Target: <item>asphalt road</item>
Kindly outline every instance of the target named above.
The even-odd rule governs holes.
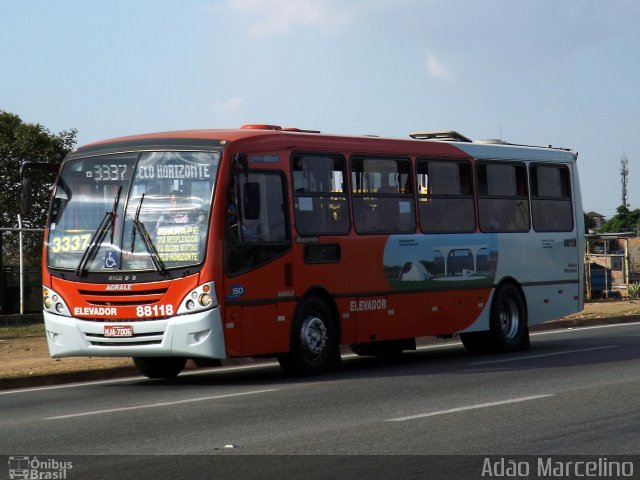
[[[185,374],[168,383],[140,378],[14,391],[0,392],[0,455],[72,461],[74,466],[65,478],[289,478],[389,478],[390,473],[402,478],[462,478],[480,478],[486,456],[535,460],[540,456],[579,455],[606,461],[640,454],[640,323],[540,333],[532,336],[532,350],[516,354],[471,356],[457,343],[426,347],[396,359],[345,357],[342,371],[316,378],[292,379],[284,376],[277,365],[238,367]],[[0,479],[5,473],[5,461],[0,456]],[[634,474],[640,474],[640,461],[636,462]]]

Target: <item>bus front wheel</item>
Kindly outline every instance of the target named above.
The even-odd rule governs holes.
[[[330,310],[324,302],[316,297],[308,297],[301,302],[296,311],[291,328],[290,345],[290,351],[278,356],[278,360],[283,370],[290,375],[310,375],[324,373],[333,368],[339,361],[339,355],[338,338],[334,321]]]
[[[186,358],[174,357],[133,357],[133,361],[135,365],[142,374],[149,378],[156,379],[168,379],[176,377],[183,369],[186,363]]]

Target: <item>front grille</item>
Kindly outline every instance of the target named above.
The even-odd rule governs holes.
[[[121,306],[144,305],[154,304],[162,300],[167,291],[167,288],[151,288],[147,290],[138,287],[135,291],[107,291],[101,290],[79,289],[78,293],[86,303],[96,306]]]

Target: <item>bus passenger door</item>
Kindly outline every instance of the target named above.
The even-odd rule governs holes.
[[[245,355],[273,353],[287,350],[289,343],[289,325],[288,316],[279,311],[278,299],[291,289],[291,248],[287,217],[285,181],[282,173],[274,172],[251,172],[233,175],[230,188],[225,237],[225,291],[227,303],[234,306],[235,319],[226,319],[227,323],[242,332],[227,335],[242,345],[233,350]]]

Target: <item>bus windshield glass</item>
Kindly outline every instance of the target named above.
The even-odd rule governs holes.
[[[49,232],[46,239],[48,267],[77,271],[75,273],[154,270],[161,272],[167,269],[184,267],[201,263],[204,258],[211,203],[220,156],[220,152],[135,152],[69,160],[64,165],[56,185],[49,218]]]

